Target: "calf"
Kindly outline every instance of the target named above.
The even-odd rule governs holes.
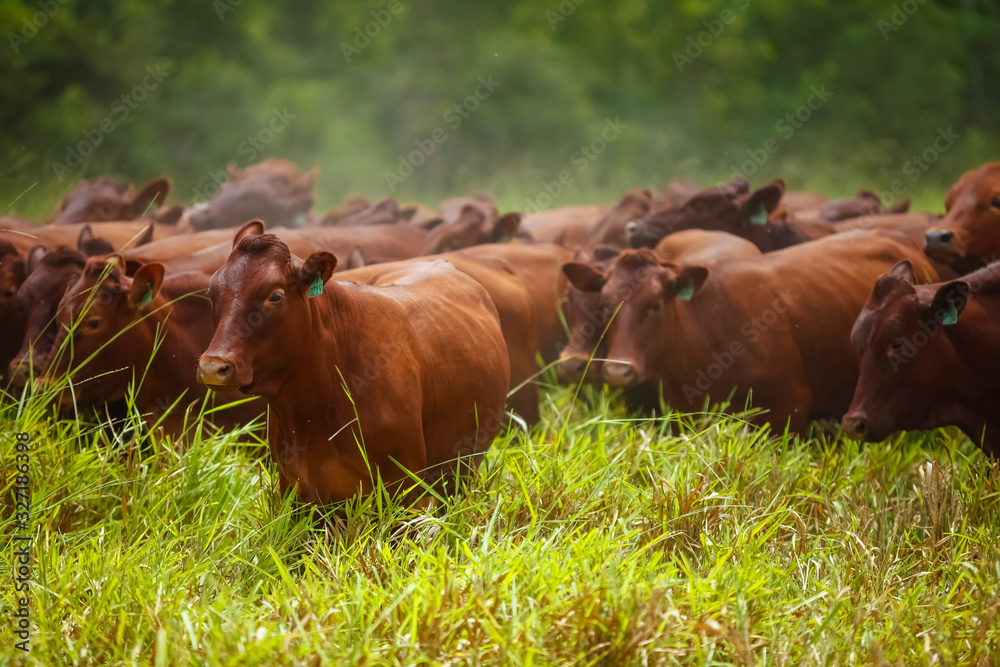
[[[878,280],[852,331],[852,341],[860,362],[860,374],[850,409],[844,420],[845,431],[854,439],[877,442],[900,430],[917,430],[956,425],[991,457],[1000,456],[1000,264],[995,263],[959,279],[933,285],[918,285],[912,266],[903,261],[888,274]]]
[[[932,259],[949,265],[960,274],[969,273],[997,259],[1000,254],[1000,162],[992,162],[966,173],[948,191],[945,202],[946,216],[932,229],[927,231],[925,251]]]
[[[302,501],[329,504],[372,490],[377,478],[395,491],[414,475],[448,492],[460,474],[476,466],[505,421],[503,412],[510,371],[496,309],[483,287],[444,262],[416,262],[378,273],[367,285],[329,282],[338,261],[328,252],[315,252],[304,261],[292,255],[280,239],[264,232],[263,222],[251,221],[237,233],[231,257],[213,277],[210,288],[216,332],[199,363],[198,378],[204,384],[264,397],[269,406],[268,439],[283,491],[294,485]],[[382,371],[369,380],[363,376],[365,363],[383,358]]]
[[[653,247],[667,235],[687,229],[701,229],[726,232],[750,240],[764,253],[812,240],[809,235],[784,218],[770,215],[777,211],[785,188],[784,182],[777,179],[750,193],[747,181],[740,179],[726,185],[707,189],[697,193],[680,206],[661,210],[627,226],[626,231],[631,247]]]
[[[60,304],[57,319],[59,333],[51,351],[42,364],[42,385],[54,385],[68,375],[72,386],[58,392],[57,401],[64,409],[73,405],[109,403],[123,398],[132,385],[136,407],[148,425],[161,425],[169,434],[182,434],[188,417],[185,408],[205,398],[207,390],[195,380],[198,356],[209,344],[212,334],[212,307],[207,295],[208,277],[198,272],[185,273],[164,277],[164,266],[157,263],[143,264],[130,278],[120,257],[106,259],[90,258]],[[211,419],[218,426],[231,427],[251,421],[263,413],[262,401],[254,401],[213,413]],[[233,390],[217,396],[217,403],[226,403],[243,398]]]
[[[835,236],[758,257],[722,263],[715,267],[663,263],[651,250],[624,251],[606,274],[586,265],[575,265],[569,279],[580,289],[601,294],[608,309],[619,310],[607,329],[609,361],[604,364],[604,378],[611,385],[632,386],[647,382],[660,386],[665,399],[676,409],[699,409],[704,402],[723,403],[729,400],[740,410],[752,395],[753,405],[769,412],[762,418],[781,429],[787,423],[792,431],[805,433],[809,419],[841,415],[849,405],[857,377],[857,362],[850,346],[850,330],[877,278],[903,258],[920,263],[920,272],[935,280],[932,267],[912,245],[879,233],[847,239]]]

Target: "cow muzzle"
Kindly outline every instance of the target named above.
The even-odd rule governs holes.
[[[925,238],[925,254],[933,260],[938,262],[947,263],[961,254],[957,250],[956,246],[957,244],[954,232],[947,230],[941,230],[937,229],[928,231]]]
[[[200,357],[197,375],[198,382],[213,388],[236,388],[244,392],[252,387],[253,382],[252,373],[248,372],[243,366],[227,358],[205,354]]]
[[[862,442],[878,442],[886,438],[887,434],[877,432],[878,430],[872,422],[867,416],[858,414],[852,415],[848,414],[843,419],[843,424],[846,434],[852,439]]]
[[[560,357],[559,363],[556,367],[557,376],[561,382],[570,383],[579,382],[583,380],[584,376],[588,371],[592,373],[599,370],[600,366],[599,362],[592,362],[589,358],[576,355],[564,355]]]
[[[608,385],[620,387],[628,387],[633,386],[639,383],[639,373],[634,363],[623,361],[610,360],[605,362],[603,367],[605,380]]]

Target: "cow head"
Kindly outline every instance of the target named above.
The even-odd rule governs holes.
[[[49,220],[49,224],[59,225],[86,222],[96,222],[134,220],[153,212],[165,201],[170,189],[170,181],[165,178],[154,179],[137,193],[133,184],[126,187],[114,180],[102,177],[93,182],[83,179],[76,186],[63,200],[59,209]]]
[[[79,278],[86,260],[85,256],[78,251],[67,248],[57,248],[50,251],[40,244],[29,252],[27,276],[16,294],[17,308],[24,321],[19,348],[8,365],[9,375],[15,386],[23,386],[31,375],[34,366],[49,355],[57,337],[58,329],[56,318],[59,304],[69,287]]]
[[[953,385],[955,379],[947,377],[960,366],[951,333],[959,323],[969,295],[969,283],[959,280],[923,287],[916,286],[917,280],[910,262],[904,260],[877,281],[865,306],[853,327],[851,338],[860,362],[860,375],[850,409],[844,419],[845,430],[854,439],[876,442],[884,439],[896,430],[932,428],[946,424],[935,422],[933,406],[939,403],[941,388]]]
[[[946,197],[946,216],[936,227],[927,232],[925,251],[928,256],[935,261],[949,265],[959,273],[968,273],[1000,257],[1000,162],[993,162],[966,173],[949,190]]]
[[[242,170],[231,164],[228,168],[228,180],[220,186],[218,194],[209,201],[199,203],[192,207],[188,215],[191,226],[197,230],[219,229],[239,225],[251,219],[260,218],[275,226],[299,226],[305,222],[306,216],[313,204],[313,190],[318,173],[318,167],[301,174],[297,165],[284,159],[269,158],[257,164],[249,166]]]
[[[263,221],[255,220],[244,225],[236,234],[232,253],[225,264],[213,276],[210,285],[215,333],[211,343],[199,360],[198,381],[213,388],[234,388],[246,394],[272,396],[279,389],[281,372],[300,359],[308,351],[302,340],[315,327],[310,300],[322,293],[324,284],[330,279],[338,260],[328,252],[316,252],[304,261],[292,255],[287,245],[274,235],[265,233]]]
[[[425,254],[435,254],[458,250],[482,244],[501,242],[517,236],[522,218],[520,213],[513,212],[491,220],[486,219],[480,210],[467,205],[456,220],[451,222],[443,221],[432,228],[429,232]]]
[[[646,216],[653,210],[653,195],[649,190],[641,189],[635,189],[626,193],[615,206],[600,220],[593,227],[587,242],[587,247],[592,247],[599,244],[608,244],[626,248],[628,242],[626,230],[629,224]]]
[[[601,280],[621,251],[618,247],[603,245],[594,249],[591,256],[579,249],[575,252],[574,261],[563,266],[563,271],[569,279],[567,287],[567,304],[565,310],[566,323],[569,329],[569,341],[562,351],[556,369],[558,378],[563,382],[578,382],[583,380],[585,375],[592,380],[600,381],[602,362],[598,361],[606,356],[607,346],[604,336],[611,313],[607,311],[605,301],[600,291]],[[573,281],[574,275],[582,283],[594,289],[582,290]]]
[[[603,365],[604,380],[610,385],[629,387],[656,380],[656,370],[665,364],[666,346],[656,343],[663,339],[663,331],[673,328],[678,317],[678,301],[684,302],[695,298],[708,276],[708,269],[700,266],[681,267],[660,261],[651,250],[622,251],[606,274],[586,264],[577,264],[567,274],[572,284],[582,291],[600,294],[605,312],[610,313],[610,323],[606,334],[608,342],[607,360]]]
[[[659,211],[642,220],[633,222],[625,228],[631,247],[654,247],[664,236],[687,229],[702,229],[712,231],[723,231],[757,242],[758,238],[776,237],[761,250],[766,251],[793,244],[785,238],[787,226],[769,223],[768,216],[777,209],[785,188],[784,182],[778,178],[750,193],[746,179],[737,179],[729,184],[700,191],[680,206]]]
[[[140,379],[154,345],[155,331],[150,327],[135,326],[150,312],[163,305],[163,299],[158,294],[164,275],[164,266],[158,263],[129,266],[119,255],[108,258],[91,258],[87,260],[76,282],[71,285],[61,300],[56,318],[58,333],[50,352],[44,360],[42,372],[45,382],[55,382],[68,375],[72,381],[72,396],[68,390],[60,393],[59,402],[66,407],[75,399],[78,404],[123,399],[130,381]]]

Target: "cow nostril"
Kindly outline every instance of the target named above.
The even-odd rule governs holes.
[[[950,231],[944,231],[939,233],[939,239],[943,242],[949,242],[954,238],[954,233]]]
[[[217,373],[219,376],[223,376],[227,374],[230,368],[229,365],[223,364],[224,365],[220,365],[217,369]]]

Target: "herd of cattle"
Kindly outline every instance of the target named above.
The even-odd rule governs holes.
[[[205,400],[234,405],[208,415],[219,428],[245,424],[266,414],[268,440],[283,490],[294,486],[303,500],[326,503],[372,489],[376,477],[391,486],[420,480],[448,491],[462,470],[476,465],[513,412],[530,425],[539,418],[538,360],[555,366],[560,381],[617,385],[634,410],[653,411],[663,402],[686,413],[714,404],[762,409],[755,421],[805,435],[812,420],[840,417],[849,436],[875,442],[899,430],[957,426],[990,455],[1000,455],[1000,267],[990,263],[1000,252],[1000,162],[968,172],[948,191],[945,216],[886,208],[871,191],[838,201],[786,189],[779,179],[752,190],[744,179],[701,190],[686,180],[672,181],[659,193],[631,190],[617,203],[501,215],[491,197],[481,194],[444,201],[436,210],[356,197],[323,216],[312,211],[316,170],[303,173],[291,162],[271,159],[231,173],[214,198],[189,208],[164,206],[170,181],[157,179],[138,192],[109,178],[79,182],[44,226],[13,218],[0,218],[0,368],[12,397],[29,383],[68,411],[89,405],[114,415],[130,392],[147,425],[182,435]]]

